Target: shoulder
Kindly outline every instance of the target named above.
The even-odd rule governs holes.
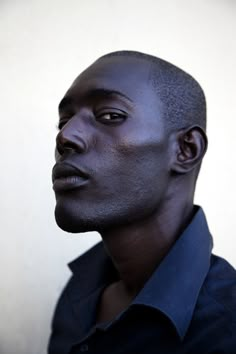
[[[67,341],[66,338],[71,336],[71,339],[75,334],[77,325],[75,321],[77,308],[77,305],[81,300],[93,286],[92,281],[92,275],[94,271],[92,266],[94,259],[99,263],[101,259],[101,243],[99,243],[71,262],[68,266],[73,273],[62,290],[56,305],[51,325],[52,329],[49,345],[49,352],[61,352],[61,349],[56,350],[52,349],[55,345],[58,346],[63,347]]]
[[[210,269],[207,277],[204,283],[204,288],[210,297],[215,301],[225,314],[232,319],[232,321],[236,322],[236,271],[233,266],[224,259],[216,255],[212,255]]]
[[[86,297],[105,283],[108,278],[114,275],[114,269],[111,265],[111,261],[107,255],[104,249],[103,243],[100,242],[94,246],[68,264],[72,274],[70,278],[62,291],[56,306],[55,317],[67,308],[71,308],[72,303],[81,301],[82,298]]]
[[[226,260],[212,254],[211,259],[210,269],[201,289],[196,306],[190,327],[190,333],[198,333],[197,337],[201,339],[202,344],[207,344],[207,347],[214,348],[213,352],[232,354],[236,352],[236,271]]]

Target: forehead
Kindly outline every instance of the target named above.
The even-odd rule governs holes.
[[[119,92],[127,97],[132,101],[140,104],[148,100],[150,105],[151,101],[157,101],[157,97],[152,88],[149,82],[150,72],[150,64],[145,60],[137,58],[132,58],[120,56],[121,57],[110,57],[100,58],[77,77],[67,92],[66,96],[81,97],[94,90],[101,89]]]

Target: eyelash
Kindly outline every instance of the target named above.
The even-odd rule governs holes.
[[[122,121],[126,119],[127,117],[127,115],[126,114],[122,112],[123,113],[113,112],[104,112],[104,113],[97,115],[96,120],[100,121],[105,124],[117,124]],[[109,114],[110,118],[111,119],[107,119],[103,117],[105,116],[108,116]]]
[[[69,120],[69,117],[66,121],[62,120],[64,121],[59,121],[56,125],[56,129],[60,131],[63,127]]]
[[[122,111],[122,113],[116,112],[111,112],[107,111],[109,112],[104,112],[99,114],[95,114],[95,119],[103,124],[112,125],[118,124],[123,121],[127,118],[127,114],[126,113]],[[59,130],[61,130],[65,124],[69,121],[71,117],[64,117],[64,118],[60,120],[56,127]],[[111,117],[111,119],[104,119],[105,114],[106,115],[110,115]],[[113,120],[112,118],[113,115]]]

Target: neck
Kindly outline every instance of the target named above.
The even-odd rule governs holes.
[[[135,296],[141,289],[173,245],[178,237],[190,221],[193,214],[193,205],[192,202],[183,207],[173,208],[169,206],[160,212],[149,217],[144,220],[139,221],[134,224],[123,226],[113,229],[107,230],[101,233],[105,247],[115,266],[120,276],[120,282],[130,296]]]

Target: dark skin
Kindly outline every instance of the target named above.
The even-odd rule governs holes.
[[[207,140],[204,132],[199,126],[192,126],[177,132],[167,132],[161,113],[163,108],[148,80],[150,68],[148,62],[135,58],[117,57],[99,59],[76,79],[65,95],[59,107],[59,133],[57,137],[56,164],[53,175],[56,204],[55,214],[58,225],[66,231],[76,233],[96,230],[101,234],[106,250],[119,274],[120,280],[109,285],[101,296],[97,311],[97,322],[108,321],[114,318],[128,306],[144,285],[193,216],[193,198],[197,173],[207,146]]]

